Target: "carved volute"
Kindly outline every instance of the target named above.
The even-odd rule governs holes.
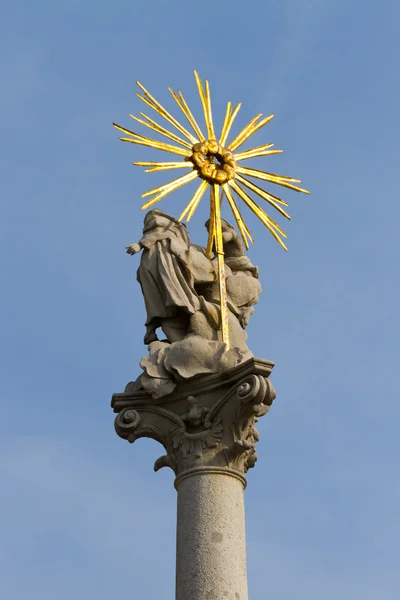
[[[167,466],[173,469],[177,477],[194,468],[207,467],[232,470],[241,476],[254,466],[257,459],[255,444],[260,439],[255,425],[258,419],[267,413],[275,397],[275,391],[268,378],[274,363],[258,359],[252,359],[222,374],[203,376],[177,386],[173,393],[156,400],[143,391],[114,394],[111,405],[117,414],[115,428],[118,435],[132,443],[142,437],[152,438],[162,444],[167,453],[156,461],[154,470]]]

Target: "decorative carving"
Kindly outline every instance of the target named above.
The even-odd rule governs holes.
[[[195,398],[189,395],[187,402],[189,410],[182,417],[186,427],[178,429],[173,432],[173,447],[175,451],[180,450],[183,457],[187,457],[189,453],[193,453],[196,458],[200,458],[204,450],[216,447],[221,440],[223,429],[222,421],[220,417],[216,417],[211,421],[207,419],[211,410],[205,407],[199,408]]]
[[[144,389],[156,399],[171,394],[179,383],[197,376],[225,371],[242,363],[253,356],[246,344],[247,334],[245,330],[261,291],[257,269],[246,255],[242,241],[233,227],[225,221],[221,221],[225,266],[227,323],[229,327],[230,349],[221,339],[220,287],[218,281],[218,260],[210,258],[205,248],[191,244],[186,227],[183,223],[155,208],[145,215],[143,235],[139,242],[127,246],[127,252],[132,255],[142,252],[137,278],[141,286],[147,313],[145,340],[150,353],[139,362],[143,372],[135,383],[137,389]],[[222,170],[216,170],[217,174],[224,173],[234,168],[230,163],[229,153],[218,147],[201,144],[203,154],[196,152],[197,160],[204,154],[204,161],[216,156],[225,162]],[[159,341],[156,333],[160,328],[167,338]],[[211,226],[207,220],[206,229]]]
[[[142,437],[149,437],[158,441],[164,446],[167,454],[156,461],[155,470],[167,466],[173,469],[177,476],[197,467],[216,467],[235,471],[241,475],[254,466],[257,459],[255,446],[259,439],[259,434],[255,426],[259,418],[267,413],[275,397],[275,392],[268,378],[274,363],[251,358],[245,363],[233,368],[221,375],[208,375],[177,386],[174,392],[166,397],[155,400],[145,391],[129,391],[113,396],[112,406],[117,414],[115,425],[117,434],[131,443]]]

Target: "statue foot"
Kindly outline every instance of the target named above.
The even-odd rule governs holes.
[[[144,344],[147,345],[148,345],[153,342],[158,341],[158,338],[156,334],[155,330],[149,330],[151,331],[146,331],[146,333],[144,337]]]

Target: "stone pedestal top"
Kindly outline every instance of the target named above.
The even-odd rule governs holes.
[[[111,406],[116,414],[115,427],[118,436],[132,443],[143,436],[158,440],[164,447],[167,453],[155,462],[155,471],[166,466],[172,468],[178,480],[195,469],[217,470],[243,479],[248,469],[254,466],[257,459],[255,445],[259,438],[255,424],[259,418],[267,413],[276,395],[273,387],[268,378],[275,363],[260,359],[252,358],[238,366],[222,373],[192,378],[189,382],[181,382],[170,395],[154,400],[146,391],[135,391],[132,384],[128,384],[124,393],[113,394]]]

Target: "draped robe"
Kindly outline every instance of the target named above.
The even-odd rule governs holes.
[[[148,213],[145,220],[144,234],[139,243],[143,250],[141,261],[137,274],[137,278],[142,288],[147,314],[146,326],[159,327],[162,319],[175,317],[182,311],[190,316],[201,309],[200,299],[195,289],[195,284],[210,283],[215,281],[216,275],[211,262],[205,255],[204,250],[200,247],[191,245],[185,225],[157,210],[153,210]]]

